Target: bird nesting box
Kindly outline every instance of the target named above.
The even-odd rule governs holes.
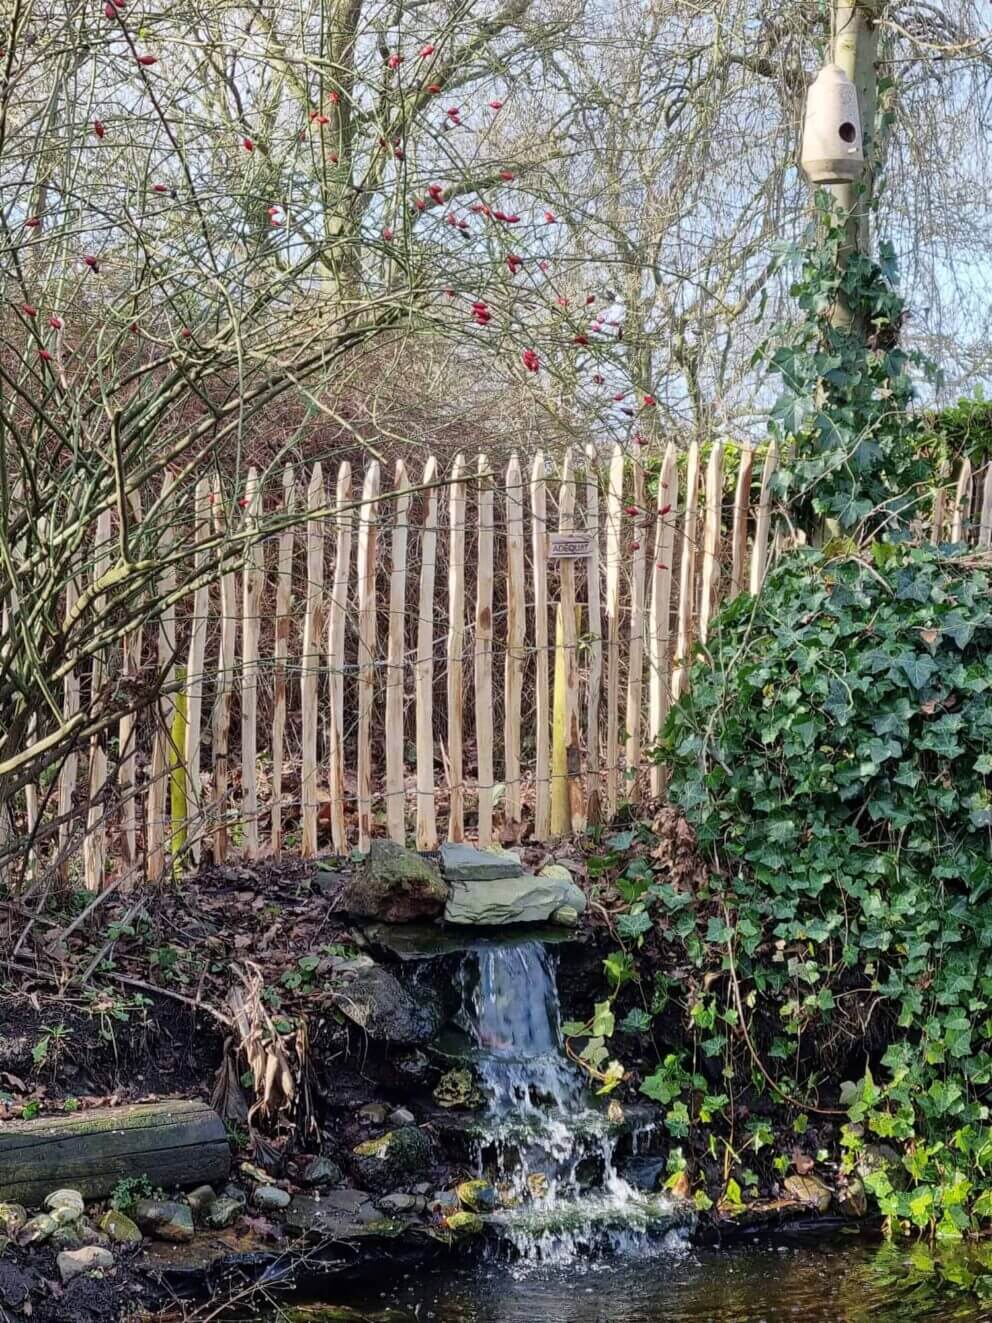
[[[864,163],[862,134],[856,86],[841,67],[831,64],[823,67],[809,89],[804,124],[801,157],[802,168],[812,184],[846,183],[859,177]]]

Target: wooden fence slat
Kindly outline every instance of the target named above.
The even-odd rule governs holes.
[[[324,604],[324,519],[313,514],[326,506],[326,496],[320,462],[314,464],[307,494],[308,519],[306,529],[307,563],[307,591],[304,622],[301,691],[301,737],[302,771],[301,779],[302,823],[301,853],[304,858],[316,856],[318,845],[318,812],[317,737],[319,720],[318,703]]]
[[[146,803],[146,874],[149,881],[155,882],[163,876],[165,869],[165,815],[168,784],[168,753],[174,706],[172,698],[165,694],[152,709],[155,715],[148,789]],[[159,677],[167,688],[174,681],[176,646],[175,609],[172,604],[158,610],[157,667]],[[159,554],[165,560],[171,551],[173,540],[169,498],[174,484],[173,475],[166,473],[163,480],[156,517],[164,523],[157,545]],[[159,597],[164,598],[176,588],[176,574],[174,566],[168,566],[159,577],[157,587]]]
[[[689,664],[693,633],[693,610],[695,598],[695,574],[697,557],[698,495],[700,456],[698,441],[693,440],[689,447],[686,470],[686,489],[680,572],[680,588],[676,656],[672,679],[672,698],[676,701],[681,693]]]
[[[239,613],[237,575],[232,568],[222,573],[220,581],[220,630],[216,692],[212,726],[212,747],[214,782],[214,811],[215,822],[213,852],[214,864],[222,864],[227,857],[228,839],[227,819],[228,803],[230,734]],[[214,529],[218,538],[222,538],[229,526],[219,479],[214,486]]]
[[[962,464],[955,490],[951,527],[951,542],[958,543],[964,538],[971,508],[972,492],[972,465],[970,459],[966,457]]]
[[[91,737],[89,746],[88,811],[83,853],[84,884],[87,890],[96,892],[102,890],[106,861],[106,832],[105,807],[101,800],[107,782],[107,758],[102,735],[96,734]],[[95,536],[93,578],[96,583],[105,575],[110,566],[111,515],[108,509],[97,517]],[[106,657],[101,653],[95,653],[92,664],[91,687],[92,702],[102,689],[106,670]],[[98,616],[106,599],[101,594],[94,599],[94,611]]]
[[[565,559],[559,562],[559,608],[560,632],[556,626],[556,656],[551,801],[551,835],[555,837],[584,829],[584,807],[581,777],[581,755],[578,690],[578,640],[574,560]],[[572,452],[567,449],[562,466],[559,503],[559,531],[563,533],[575,532],[576,485]]]
[[[639,781],[643,688],[645,611],[645,582],[647,530],[644,519],[646,508],[645,479],[643,465],[636,460],[633,466],[633,504],[638,510],[630,559],[630,588],[631,592],[627,698],[625,721],[626,730],[625,753],[626,798],[632,803],[640,802]]]
[[[618,801],[619,753],[620,637],[620,583],[624,457],[623,449],[617,443],[613,449],[609,466],[606,519],[606,610],[608,641],[606,778],[607,782],[607,815],[610,820],[616,814]]]
[[[733,597],[746,590],[747,584],[747,543],[750,508],[750,496],[753,474],[754,452],[753,447],[745,446],[741,452],[735,492],[732,532],[732,561],[730,591]]]
[[[474,689],[478,776],[478,839],[481,846],[491,845],[493,838],[494,769],[493,732],[493,581],[494,535],[493,518],[494,502],[491,470],[485,455],[479,455],[477,462],[478,496],[478,535],[475,657],[474,662]]]
[[[187,665],[186,698],[187,708],[186,745],[182,753],[186,770],[188,827],[187,840],[193,863],[199,863],[203,816],[200,748],[202,736],[202,702],[205,656],[210,600],[210,587],[208,579],[194,590]],[[211,523],[210,480],[204,477],[197,481],[194,499],[194,514],[195,568],[198,573],[206,575],[209,556],[203,545],[211,538]]]
[[[930,523],[930,539],[932,543],[939,544],[943,539],[944,524],[947,510],[947,486],[949,479],[949,467],[947,461],[942,461],[937,476],[937,484],[933,493],[932,517]]]
[[[246,546],[242,579],[242,716],[241,739],[242,773],[242,817],[244,828],[244,852],[247,859],[258,857],[260,845],[258,814],[257,749],[257,724],[261,595],[264,581],[264,551],[262,543],[252,536],[257,529],[260,509],[260,493],[257,472],[253,466],[248,472],[245,490],[245,529],[250,539]]]
[[[436,827],[433,718],[434,644],[435,587],[438,531],[438,468],[436,459],[432,455],[426,462],[422,481],[424,489],[422,497],[424,511],[420,545],[421,568],[417,628],[417,646],[415,675],[416,741],[416,840],[418,850],[435,850],[438,844]]]
[[[534,614],[535,688],[535,792],[534,835],[539,842],[550,838],[550,691],[549,668],[548,595],[547,581],[548,551],[546,483],[544,455],[539,451],[533,462],[530,484],[530,501],[531,505]]]
[[[713,443],[706,470],[704,518],[700,592],[698,637],[704,645],[708,637],[709,624],[716,605],[720,573],[720,563],[719,559],[723,489],[722,443],[718,441]]]
[[[271,844],[273,855],[280,858],[283,846],[282,809],[282,786],[285,755],[285,735],[287,722],[289,646],[292,628],[293,568],[295,533],[292,517],[295,511],[296,487],[293,466],[288,464],[284,467],[282,487],[282,511],[291,519],[278,539],[273,684],[272,765]]]
[[[448,840],[458,843],[464,839],[464,800],[463,700],[464,678],[463,666],[465,611],[465,532],[466,510],[465,461],[460,453],[453,462],[449,490],[449,549],[447,671],[446,679],[449,798]]]
[[[59,830],[59,851],[61,856],[66,852],[70,838],[71,826],[67,818],[73,807],[78,775],[79,755],[73,748],[67,755],[61,771],[59,787],[58,812],[62,820]],[[78,671],[70,670],[65,677],[63,704],[65,719],[69,720],[80,710],[81,683]],[[75,573],[71,573],[66,584],[65,599],[65,619],[72,617],[79,596],[79,583]],[[60,858],[59,874],[65,880],[68,873],[68,859]]]
[[[517,835],[522,815],[521,737],[522,733],[522,697],[525,667],[526,612],[523,503],[524,499],[523,476],[519,460],[515,451],[511,456],[506,475],[506,512],[505,525],[507,564],[507,613],[505,671],[504,739],[505,779],[504,822],[513,835]]]
[[[757,595],[763,584],[768,564],[768,552],[771,515],[771,483],[777,468],[778,453],[777,445],[774,441],[769,444],[763,466],[756,514],[755,531],[752,547],[749,588],[752,595]]]
[[[679,497],[677,455],[675,444],[670,442],[666,449],[659,478],[654,547],[649,632],[649,710],[650,736],[652,744],[659,738],[668,713],[671,697],[671,603],[676,525]],[[653,763],[650,776],[651,795],[657,798],[665,792],[665,769],[660,763]]]
[[[345,798],[344,763],[344,690],[345,630],[352,550],[353,514],[351,507],[352,476],[350,462],[340,463],[337,476],[335,499],[335,516],[337,526],[335,564],[328,622],[329,717],[329,790],[332,844],[337,853],[344,854],[348,848],[344,808]]]
[[[393,841],[402,845],[406,838],[405,813],[404,716],[406,589],[408,542],[408,517],[411,499],[405,465],[401,459],[396,462],[394,485],[396,492],[393,530],[391,540],[391,559],[385,707],[386,811],[387,833]]]
[[[586,563],[588,619],[588,669],[586,739],[587,786],[586,803],[586,820],[591,825],[598,825],[602,819],[602,799],[600,747],[600,709],[602,694],[603,656],[600,568],[598,456],[595,447],[591,445],[586,449],[586,471],[584,521],[590,544],[590,553]]]
[[[119,777],[122,803],[121,826],[121,840],[126,863],[131,866],[137,862],[137,804],[138,792],[137,769],[137,714],[132,712],[122,716],[118,727]],[[122,676],[131,683],[138,683],[141,671],[144,633],[143,626],[139,624],[122,640]],[[136,491],[128,494],[131,517],[136,527],[141,521],[141,495]]]
[[[992,543],[992,462],[986,463],[982,487],[982,497],[979,520],[978,543],[979,547],[989,547]]]
[[[372,726],[374,702],[377,628],[376,613],[376,591],[377,517],[380,486],[380,467],[378,461],[372,461],[365,475],[359,514],[357,563],[358,593],[358,709],[357,794],[359,849],[367,853],[371,840],[372,814]]]

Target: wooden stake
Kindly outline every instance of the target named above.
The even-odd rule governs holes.
[[[242,755],[242,816],[244,827],[245,857],[252,860],[258,856],[260,846],[258,815],[257,769],[257,708],[259,665],[260,608],[264,576],[264,552],[261,542],[252,537],[258,527],[260,499],[257,471],[253,466],[248,472],[245,490],[245,528],[250,540],[246,545],[242,584],[243,642],[241,751]]]
[[[165,873],[165,820],[168,766],[168,751],[174,704],[173,698],[167,694],[159,699],[155,707],[156,722],[153,734],[150,772],[147,798],[146,853],[147,857],[146,874],[150,882],[158,881]],[[175,605],[165,605],[158,611],[157,670],[163,687],[168,688],[174,681],[176,650]],[[169,513],[168,497],[174,483],[174,477],[168,472],[163,478],[158,517],[165,522],[157,546],[158,554],[167,561],[173,543],[173,534]],[[176,582],[176,569],[170,565],[159,576],[157,588],[159,597],[164,599],[175,590]]]
[[[93,735],[89,747],[88,810],[83,852],[84,884],[87,890],[97,892],[102,889],[106,862],[106,833],[105,806],[99,802],[107,783],[107,759],[102,735]],[[98,515],[95,536],[93,582],[99,582],[110,568],[111,516],[109,510]],[[91,708],[96,706],[105,681],[106,663],[103,653],[96,653],[93,659],[91,677]],[[101,594],[94,601],[94,611],[98,616],[106,599]]]
[[[982,498],[978,536],[978,546],[983,547],[989,547],[992,543],[992,462],[988,462],[985,467],[982,490]]]
[[[195,590],[194,596],[187,663],[185,745],[181,755],[186,768],[187,814],[186,841],[193,865],[199,863],[203,816],[200,750],[202,735],[202,700],[206,642],[210,602],[210,588],[207,580]],[[195,524],[194,538],[197,546],[195,565],[197,572],[206,573],[209,553],[202,547],[211,538],[210,481],[204,477],[197,482],[194,502]]]
[[[581,751],[578,692],[578,639],[574,561],[566,559],[560,562],[560,610],[561,632],[559,639],[556,625],[556,681],[551,800],[551,831],[553,837],[581,831],[585,826],[581,768]],[[575,532],[576,487],[572,451],[567,449],[563,460],[559,504],[559,532],[566,533]]]
[[[449,799],[448,840],[455,842],[464,840],[463,664],[465,600],[465,533],[466,509],[465,462],[460,453],[454,459],[449,490],[449,627],[447,643],[447,673],[446,677]]]
[[[239,610],[236,572],[231,570],[223,573],[220,582],[220,597],[221,609],[216,702],[213,711],[213,751],[215,814],[216,825],[214,836],[213,856],[215,864],[222,864],[227,856],[228,841],[227,816],[229,811],[228,798],[230,733]],[[228,526],[219,479],[214,485],[214,522],[216,535],[222,538]]]
[[[647,527],[641,528],[640,523],[646,507],[645,483],[643,465],[636,461],[633,466],[633,503],[639,512],[638,521],[634,528],[635,538],[630,554],[630,571],[631,595],[627,698],[625,724],[627,733],[625,747],[626,799],[635,804],[641,799],[638,778],[640,769],[644,655],[645,583]]]
[[[372,725],[375,685],[375,666],[377,631],[376,610],[376,571],[378,499],[380,488],[380,467],[378,461],[372,461],[365,475],[359,517],[357,565],[358,585],[358,710],[357,791],[359,850],[367,853],[371,840],[372,818]]]
[[[272,734],[272,775],[271,844],[274,857],[281,857],[283,843],[282,816],[282,785],[288,700],[287,666],[292,625],[293,569],[295,530],[291,521],[279,536],[277,567],[274,663],[274,700]],[[287,463],[283,471],[282,508],[287,516],[292,516],[295,509],[295,479],[293,467]]]
[[[478,563],[474,681],[475,716],[478,769],[478,841],[484,847],[493,841],[494,760],[493,751],[493,571],[494,545],[492,478],[486,455],[479,455],[477,463],[478,489]]]
[[[328,660],[330,697],[329,726],[329,785],[332,843],[338,855],[347,851],[347,836],[345,823],[344,742],[344,704],[345,627],[350,576],[353,526],[353,513],[350,507],[352,484],[351,465],[344,461],[338,468],[335,501],[337,527],[335,565],[328,624]]]
[[[124,714],[119,722],[118,743],[120,761],[119,774],[122,802],[122,833],[125,861],[129,866],[137,863],[137,713]],[[122,654],[122,674],[129,682],[138,683],[142,668],[143,627],[140,623],[123,641]],[[141,502],[139,492],[133,491],[129,499],[131,516],[136,526],[141,523]],[[78,682],[76,692],[76,710],[78,710]],[[66,678],[66,699],[70,695]],[[62,839],[62,833],[60,828],[60,844]]]
[[[523,476],[518,457],[513,452],[506,475],[507,622],[507,643],[505,661],[504,753],[505,759],[505,805],[504,820],[513,835],[517,835],[522,815],[521,746],[522,720],[522,696],[525,668],[526,611],[523,503],[524,499]]]
[[[307,591],[304,622],[301,691],[302,797],[302,830],[301,853],[304,858],[315,856],[318,848],[318,801],[317,748],[319,679],[321,662],[321,642],[324,630],[324,522],[312,512],[323,509],[327,503],[320,462],[314,465],[307,493],[308,510],[311,514],[307,521]]]
[[[677,453],[674,443],[670,442],[666,450],[660,474],[657,503],[658,509],[655,531],[649,634],[649,713],[651,742],[656,744],[664,725],[671,701],[671,602],[676,524],[679,499]],[[665,792],[665,769],[655,761],[651,770],[651,793],[657,799]]]
[[[549,646],[547,573],[548,569],[548,545],[545,464],[543,453],[538,452],[533,463],[530,486],[532,537],[534,615],[534,642],[536,669],[535,686],[535,806],[534,835],[541,842],[550,840],[550,717]]]
[[[748,445],[741,452],[735,494],[732,535],[731,597],[747,590],[747,542],[750,507],[750,492],[753,472],[754,450]]]
[[[964,539],[970,515],[972,495],[972,461],[966,457],[962,464],[955,490],[951,529],[951,543],[958,543]]]
[[[606,521],[606,609],[608,641],[607,720],[606,776],[607,780],[607,816],[610,821],[616,814],[618,801],[619,754],[620,632],[620,582],[624,453],[618,443],[613,449],[609,467]]]
[[[690,662],[693,633],[693,608],[695,597],[695,573],[697,554],[698,492],[700,456],[698,442],[694,440],[689,447],[686,472],[686,490],[680,572],[680,588],[676,656],[672,679],[672,699],[677,700],[682,691]]]
[[[778,454],[777,445],[774,441],[769,444],[762,470],[751,559],[750,590],[751,594],[756,596],[762,587],[767,569],[769,537],[771,514],[771,485],[777,466]]]
[[[590,553],[587,563],[587,589],[589,649],[586,736],[587,783],[586,820],[591,825],[598,825],[602,820],[600,738],[600,709],[602,690],[603,654],[600,569],[598,456],[595,447],[591,445],[586,449],[585,526],[590,540]]]
[[[699,639],[704,645],[708,637],[709,623],[715,607],[720,571],[719,557],[723,490],[722,481],[722,443],[716,440],[712,447],[706,470],[703,549],[699,610]]]
[[[438,497],[437,493],[438,467],[434,457],[429,457],[422,478],[424,514],[421,538],[421,567],[415,675],[416,724],[417,848],[424,851],[435,850],[437,846],[434,777],[433,701],[434,657],[434,593],[436,569],[438,514]]]
[[[385,711],[386,813],[387,831],[391,840],[402,845],[406,839],[405,816],[404,714],[406,590],[408,543],[408,517],[411,499],[405,466],[402,460],[396,462],[394,485],[396,492],[394,524],[391,541],[391,560]]]
[[[60,776],[58,810],[62,820],[59,830],[59,847],[60,855],[66,851],[70,836],[70,824],[67,818],[73,807],[78,775],[79,754],[73,749],[66,757]],[[80,709],[81,684],[79,674],[73,669],[67,673],[64,682],[64,710],[66,721],[70,720]],[[79,597],[79,583],[75,573],[69,575],[65,595],[65,619],[72,615]],[[59,872],[63,880],[68,876],[68,860],[61,860]]]

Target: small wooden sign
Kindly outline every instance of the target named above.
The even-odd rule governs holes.
[[[591,545],[589,533],[553,533],[549,534],[548,560],[566,560],[588,558],[591,553]]]

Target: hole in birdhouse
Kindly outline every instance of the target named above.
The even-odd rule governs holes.
[[[844,142],[848,143],[852,143],[856,140],[857,132],[855,125],[850,122],[843,122],[839,128],[839,135]]]

